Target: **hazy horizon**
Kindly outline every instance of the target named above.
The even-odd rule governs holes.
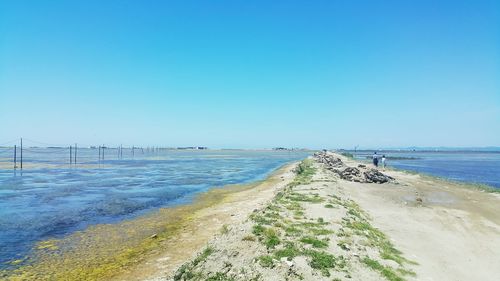
[[[1,1],[0,9],[0,144],[22,137],[44,143],[66,145],[75,143],[138,146],[205,146],[213,148],[257,148],[290,147],[319,149],[324,148],[432,147],[500,147],[500,1],[383,1],[316,1],[312,2],[292,1],[144,1],[50,1]]]
[[[375,147],[354,146],[350,147],[287,147],[278,145],[266,147],[221,147],[217,146],[213,147],[209,147],[202,144],[187,144],[174,146],[172,145],[165,145],[159,144],[155,145],[127,144],[91,143],[68,143],[64,144],[60,143],[46,143],[24,138],[23,141],[23,146],[26,148],[31,148],[35,147],[40,148],[63,147],[76,146],[81,149],[84,148],[96,148],[103,146],[112,149],[118,148],[129,149],[135,148],[138,149],[152,149],[156,148],[169,149],[180,149],[199,148],[213,150],[268,150],[284,148],[285,149],[293,149],[320,150],[324,149],[333,150],[341,150],[352,151],[356,150],[361,151],[389,151],[393,150],[410,151],[414,150],[419,151],[439,151],[443,152],[448,151],[460,151],[483,152],[500,152],[500,146],[416,146],[397,146]],[[0,147],[12,147],[16,144],[19,149],[20,145],[20,137],[19,139],[11,140],[0,144]]]

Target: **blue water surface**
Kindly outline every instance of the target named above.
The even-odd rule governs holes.
[[[441,177],[452,180],[468,183],[476,183],[485,184],[496,188],[500,188],[500,152],[496,151],[487,152],[465,151],[447,151],[443,152],[423,151],[377,151],[380,156],[385,155],[389,157],[396,157],[415,158],[413,159],[388,159],[387,164],[396,168],[406,170],[418,172]],[[364,160],[372,155],[373,151],[363,151],[354,153],[357,159]]]
[[[134,151],[134,157],[129,150],[123,158],[118,157],[118,150],[107,150],[103,161],[98,161],[98,149],[78,149],[77,165],[70,166],[67,149],[31,148],[24,151],[25,168],[27,163],[38,164],[37,168],[20,170],[0,169],[0,268],[9,266],[8,261],[25,256],[37,241],[53,238],[58,238],[91,225],[102,223],[112,223],[135,217],[158,208],[188,203],[192,200],[194,194],[216,187],[232,184],[246,183],[265,178],[275,169],[288,162],[305,158],[310,152],[291,151],[198,150]],[[0,157],[6,161],[12,152],[4,150]],[[48,166],[56,163],[59,166]]]

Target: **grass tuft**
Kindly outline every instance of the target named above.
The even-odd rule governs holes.
[[[255,236],[251,235],[246,235],[248,236],[244,236],[242,239],[242,241],[256,241],[256,240]]]
[[[280,240],[275,230],[271,228],[267,229],[266,229],[264,233],[265,238],[264,240],[264,244],[268,249],[275,248],[279,243],[280,245]]]
[[[324,276],[330,276],[329,269],[335,268],[336,264],[336,260],[334,256],[325,252],[322,252],[310,250],[306,252],[310,257],[311,259],[309,263],[312,268],[320,270]]]
[[[211,276],[204,280],[209,281],[232,281],[236,280],[234,278],[227,275],[227,273],[220,272],[216,272],[215,275]]]
[[[228,225],[224,224],[221,229],[220,232],[222,235],[226,235],[225,234],[229,233],[229,229]]]
[[[263,255],[265,256],[261,256],[258,258],[259,264],[263,267],[270,268],[274,267],[273,258],[274,257],[267,255]]]
[[[309,236],[307,236],[300,239],[300,242],[307,244],[310,244],[312,247],[317,248],[325,248],[328,246],[328,242],[324,240],[320,240],[316,238]]]
[[[262,235],[266,229],[265,227],[259,224],[255,225],[254,225],[252,229],[252,233],[257,236],[262,236]]]
[[[382,274],[387,280],[392,281],[405,281],[405,279],[398,275],[392,268],[385,266],[384,266],[377,261],[367,257],[366,257],[361,261],[370,268]]]

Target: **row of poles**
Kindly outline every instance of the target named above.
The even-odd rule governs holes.
[[[72,146],[69,147],[70,155],[70,164],[76,164],[77,162],[77,153],[78,147],[76,143],[75,143],[74,147]],[[105,157],[105,146],[99,146],[98,148],[99,154],[98,152],[98,157],[99,161],[104,161]],[[117,149],[118,149],[118,155],[117,155],[119,159],[123,159],[123,148],[121,144]],[[143,155],[144,153],[144,149],[133,146],[132,146],[131,150],[132,156],[133,158],[135,155],[135,151],[136,149],[140,149]]]
[[[77,162],[78,144],[77,146],[76,142],[74,146],[70,145],[69,148],[69,160],[70,164],[76,164]],[[19,158],[20,169],[23,169],[23,140],[24,139],[20,138],[20,160]],[[105,146],[98,146],[99,154],[99,162],[104,161],[105,157]],[[14,169],[18,169],[17,162],[18,164],[17,154],[18,146],[14,144],[14,154],[13,158],[14,162]],[[132,157],[136,156],[135,155],[135,150],[140,150],[143,155],[144,153],[144,148],[132,146],[131,151]],[[162,148],[148,147],[146,149],[147,152],[158,152],[165,149]],[[123,146],[118,147],[118,158],[123,160]]]

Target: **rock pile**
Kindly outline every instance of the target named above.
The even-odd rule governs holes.
[[[384,174],[377,170],[376,169],[368,168],[364,165],[361,164],[356,167],[350,167],[345,164],[341,159],[337,157],[333,154],[326,152],[320,152],[314,154],[315,159],[319,162],[325,164],[326,168],[331,171],[337,173],[342,179],[355,182],[368,183],[385,183],[395,179]]]
[[[364,171],[364,175],[366,182],[371,183],[385,183],[395,179],[391,177],[387,175],[386,175],[375,169],[370,169],[366,171]]]
[[[336,157],[331,154],[329,154],[326,152],[317,152],[319,153],[315,153],[314,156],[318,162],[322,163],[327,165],[327,167],[341,168],[345,167],[345,165],[340,158]]]
[[[362,173],[358,168],[352,167],[346,167],[345,169],[341,170],[331,170],[337,173],[342,179],[357,182],[364,182],[363,180],[364,178]]]

